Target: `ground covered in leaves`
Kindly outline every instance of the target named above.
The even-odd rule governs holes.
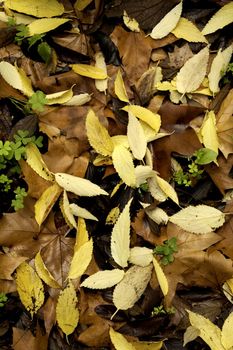
[[[168,0],[76,0],[38,0],[4,0],[0,5],[0,209],[0,348],[19,350],[92,349],[143,350],[232,350],[233,250],[232,216],[233,212],[233,135],[232,42],[233,2],[226,0]]]

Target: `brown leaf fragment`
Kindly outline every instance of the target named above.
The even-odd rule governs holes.
[[[224,194],[226,190],[231,189],[233,188],[233,180],[231,174],[230,176],[231,169],[233,165],[233,156],[231,153],[226,160],[225,157],[221,155],[218,158],[218,167],[217,165],[212,163],[206,166],[205,169],[221,193]]]
[[[193,56],[193,54],[191,50],[189,45],[187,43],[180,47],[179,47],[175,45],[174,50],[172,53],[168,53],[170,61],[170,66],[173,68],[180,69],[184,64],[187,60]]]
[[[8,254],[0,254],[0,279],[13,280],[12,276],[11,276],[14,271],[21,263],[27,259],[26,257],[21,257]]]
[[[48,334],[43,334],[41,329],[40,329],[39,325],[37,325],[36,334],[32,334],[32,332],[31,331],[13,327],[13,346],[14,350],[23,350],[27,349],[34,350],[47,350],[48,344]]]

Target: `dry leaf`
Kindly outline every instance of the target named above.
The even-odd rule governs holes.
[[[229,3],[220,8],[209,21],[203,29],[202,32],[205,35],[212,33],[213,33],[218,30],[233,22],[233,3],[231,2],[229,2]]]
[[[64,8],[62,4],[56,0],[38,0],[35,5],[35,0],[6,0],[5,2],[5,6],[6,6],[12,10],[30,15],[37,17],[50,17],[59,16],[63,14],[64,10]]]
[[[113,294],[113,302],[118,310],[126,310],[132,307],[137,302],[144,292],[151,277],[152,268],[152,264],[145,267],[133,266],[126,272],[124,277],[121,281],[115,288]]]
[[[176,191],[174,189],[167,181],[160,177],[156,175],[156,180],[159,186],[163,193],[177,204],[179,204],[179,200]]]
[[[109,332],[109,333],[111,341],[113,344],[116,350],[135,350],[135,348],[132,344],[128,342],[124,336],[120,333],[115,331],[111,326]]]
[[[80,75],[94,79],[105,79],[107,78],[107,74],[103,69],[93,66],[85,64],[72,64],[71,66],[74,72]]]
[[[135,248],[131,248],[130,251],[129,262],[136,265],[144,267],[144,266],[148,266],[152,261],[153,257],[153,250],[145,247],[133,247]]]
[[[71,100],[71,99],[73,96],[73,90],[72,92],[73,87],[72,87],[68,90],[66,90],[50,94],[46,95],[46,103],[47,105],[60,104],[66,103]]]
[[[162,202],[166,200],[167,199],[167,195],[164,192],[159,185],[157,180],[157,176],[153,176],[153,177],[148,178],[148,181],[149,191],[153,198],[155,198],[157,201]],[[160,182],[161,184],[161,181]]]
[[[61,201],[60,202],[60,208],[64,218],[68,226],[76,228],[76,221],[72,212],[69,205],[70,205],[69,202],[67,194],[65,190],[63,192],[63,196]]]
[[[146,151],[147,146],[147,142],[144,131],[140,123],[135,116],[134,116],[129,112],[128,118],[127,135],[130,148],[133,154],[134,158],[141,160],[144,158]]]
[[[90,276],[84,280],[80,286],[80,287],[84,287],[94,289],[102,289],[109,288],[115,285],[120,282],[123,278],[125,274],[123,270],[115,269],[111,270],[108,270],[100,271]]]
[[[171,216],[168,220],[175,224],[176,224],[185,230],[189,232],[199,234],[203,234],[211,232],[217,228],[222,226],[225,221],[225,216],[222,212],[215,208],[205,205],[199,205],[197,206],[189,206],[186,208],[181,210],[177,213]]]
[[[184,339],[183,346],[186,346],[187,343],[194,340],[200,335],[200,331],[196,328],[192,326],[189,326],[186,330],[184,334]]]
[[[44,301],[44,290],[43,285],[41,280],[34,269],[27,263],[23,262],[16,270],[16,280],[17,290],[19,294],[20,299],[25,308],[29,311],[32,317],[39,309],[43,305]]]
[[[135,348],[137,350],[160,350],[162,348],[163,344],[163,342],[162,341],[158,342],[143,342],[139,341],[141,342],[132,342],[132,344]]]
[[[61,18],[40,18],[42,19],[38,19],[32,22],[27,26],[29,31],[29,36],[31,36],[49,32],[49,31],[53,30],[63,24],[69,21],[69,19]]]
[[[143,184],[147,182],[147,178],[148,179],[155,176],[155,171],[150,168],[152,167],[148,166],[138,165],[135,169],[136,182],[136,186],[139,187]]]
[[[113,258],[118,265],[122,267],[126,267],[128,264],[128,260],[130,253],[130,207],[132,200],[132,198],[126,205],[123,210],[122,212],[119,216],[113,228],[111,236],[111,254]]]
[[[82,11],[94,0],[77,0],[74,5],[74,8],[78,11]]]
[[[221,336],[221,342],[223,346],[224,346],[226,350],[231,350],[233,345],[233,331],[232,333],[233,325],[233,313],[231,312],[224,322],[222,329]]]
[[[208,43],[207,39],[205,37],[201,32],[192,22],[185,18],[181,17],[177,25],[172,31],[172,32],[177,38],[181,38],[184,39],[189,42],[203,42]]]
[[[93,249],[93,241],[91,238],[89,241],[85,243],[80,246],[76,246],[75,249],[74,254],[72,259],[68,276],[68,278],[73,279],[79,278],[83,275],[91,261],[92,257]]]
[[[159,115],[152,112],[148,109],[140,106],[134,105],[130,105],[122,108],[125,111],[132,113],[132,115],[133,115],[146,123],[157,132],[159,131],[161,124],[161,119]]]
[[[200,51],[195,55],[188,60],[186,62],[177,75],[176,85],[177,87],[178,92],[182,93],[182,94],[190,92],[192,92],[198,89],[202,82],[206,74],[207,69],[207,65],[209,57],[209,50],[207,46],[205,48]]]
[[[132,155],[131,154],[124,146],[118,145],[119,146],[115,146],[112,155],[113,164],[119,176],[125,184],[131,187],[136,187],[136,179],[135,172]]]
[[[198,134],[200,137],[200,141],[203,143],[205,147],[212,150],[216,153],[218,154],[218,149],[219,145],[216,127],[216,119],[214,111],[207,111],[204,119]]]
[[[153,264],[158,281],[159,284],[163,294],[165,297],[168,293],[169,288],[168,284],[168,281],[159,263],[156,259],[157,258],[153,258]]]
[[[131,31],[136,32],[140,32],[139,24],[134,18],[130,18],[125,10],[124,11],[123,16],[123,20],[126,27],[130,29]]]
[[[60,293],[57,304],[56,309],[56,319],[59,326],[66,335],[72,334],[78,324],[79,318],[79,312],[77,306],[78,299],[76,293],[75,289],[71,281],[70,280],[66,288],[62,291]]]
[[[154,39],[160,39],[168,35],[176,26],[181,16],[182,10],[182,1],[177,5],[169,12],[165,15],[159,23],[155,26],[150,34],[150,36]]]
[[[73,203],[69,205],[70,210],[73,215],[86,219],[97,221],[98,221],[98,218],[97,218],[86,209],[81,207],[74,203]]]
[[[74,248],[74,251],[78,251],[78,250],[83,244],[87,243],[89,239],[85,221],[83,218],[78,218],[78,223],[77,227],[76,240]]]
[[[97,52],[95,55],[95,67],[102,69],[105,73],[107,76],[107,69],[104,56],[102,52]],[[102,92],[106,92],[108,85],[108,80],[106,79],[101,79],[103,80],[96,79],[95,81],[95,85],[98,91]]]
[[[45,265],[41,256],[40,252],[38,252],[35,257],[35,267],[37,272],[39,276],[46,284],[52,288],[60,288],[60,286],[51,274]]]
[[[74,95],[71,99],[64,103],[64,105],[69,106],[81,106],[85,104],[91,100],[91,95],[88,94],[88,93],[84,93],[82,94]]]
[[[118,69],[116,77],[114,84],[114,90],[116,95],[121,101],[129,103],[129,100],[125,87],[121,72],[121,71],[122,70]]]
[[[162,209],[158,207],[157,207],[154,209],[146,208],[145,211],[146,213],[150,218],[151,219],[159,225],[162,224],[167,224],[169,218],[165,211]]]

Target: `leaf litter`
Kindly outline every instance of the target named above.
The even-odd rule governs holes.
[[[6,0],[1,10],[0,21],[0,75],[2,87],[0,95],[0,190],[2,199],[0,225],[0,308],[1,347],[19,350],[29,344],[31,349],[102,349],[194,349],[229,350],[233,348],[232,331],[233,263],[232,244],[232,155],[233,151],[232,96],[232,2],[211,0],[212,9],[195,0],[169,1],[163,7],[158,0],[140,2],[94,1],[38,1],[36,5],[31,0],[21,1]],[[43,135],[43,146],[37,139]]]

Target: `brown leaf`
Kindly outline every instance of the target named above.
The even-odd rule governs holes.
[[[27,349],[34,350],[47,350],[48,342],[48,336],[47,334],[43,335],[39,325],[37,325],[36,334],[37,335],[33,335],[30,330],[25,330],[18,328],[13,327],[13,346],[14,350],[23,350]]]
[[[170,61],[170,66],[173,68],[180,69],[184,64],[187,60],[193,56],[193,54],[191,50],[189,45],[187,43],[180,47],[179,47],[175,45],[174,50],[172,53],[168,53]]]
[[[12,255],[6,254],[0,254],[0,279],[13,280],[12,276],[11,276],[14,271],[21,263],[27,259],[26,257],[10,256]]]
[[[233,188],[233,180],[231,175],[230,174],[233,164],[233,155],[228,155],[227,161],[224,156],[220,155],[218,158],[218,167],[216,164],[212,163],[206,166],[205,169],[207,173],[208,173],[215,184],[222,194],[224,194],[226,190],[231,189]]]

